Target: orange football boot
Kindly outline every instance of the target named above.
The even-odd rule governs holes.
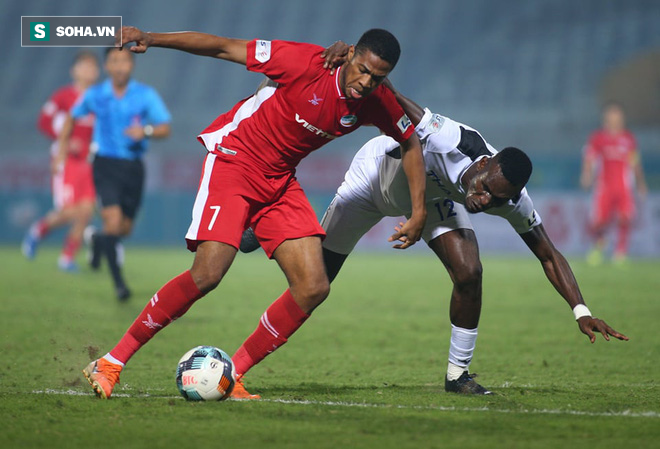
[[[246,389],[244,384],[242,380],[243,375],[237,375],[234,387],[230,396],[230,398],[235,399],[246,399],[248,400],[261,399],[261,395],[250,394]]]
[[[119,376],[123,367],[108,361],[103,358],[101,358],[90,363],[87,367],[83,369],[83,373],[92,387],[97,396],[102,399],[109,399],[115,384],[119,383]]]

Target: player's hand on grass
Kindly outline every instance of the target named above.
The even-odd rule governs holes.
[[[330,69],[330,75],[334,74],[337,67],[341,66],[347,60],[347,56],[350,46],[342,41],[337,41],[329,47],[322,52],[320,56],[325,59],[324,66],[325,69]]]
[[[117,45],[122,47],[127,44],[133,42],[135,45],[129,48],[129,50],[135,53],[144,53],[150,45],[150,36],[146,33],[135,27],[129,26],[122,27],[121,40],[121,45]]]
[[[407,222],[399,222],[399,226],[395,226],[395,234],[389,237],[388,241],[391,242],[397,241],[402,243],[393,244],[393,248],[398,249],[405,249],[415,244],[421,238],[422,232],[424,226],[425,220],[420,220],[415,217],[411,217]]]
[[[620,340],[629,341],[628,337],[618,332],[612,328],[603,320],[589,316],[583,316],[577,320],[580,330],[589,337],[591,343],[594,343],[596,339],[595,333],[601,333],[606,340],[609,341],[611,336]]]

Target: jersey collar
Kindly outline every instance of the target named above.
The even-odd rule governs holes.
[[[338,67],[335,73],[335,84],[337,92],[339,99],[345,100],[346,98],[343,94],[340,87],[339,80],[339,75],[342,68],[342,66]]]
[[[114,90],[112,84],[112,82],[110,78],[106,78],[102,83],[103,89],[108,93],[112,94],[114,98]],[[126,93],[127,93],[133,89],[136,84],[136,81],[132,78],[128,81],[126,90],[123,97],[121,98],[125,97]]]

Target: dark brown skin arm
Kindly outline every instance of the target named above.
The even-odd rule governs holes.
[[[411,246],[421,238],[427,215],[425,201],[426,175],[424,159],[421,144],[415,132],[406,141],[401,143],[402,161],[402,166],[407,178],[408,182],[412,206],[411,218],[404,223],[402,222],[395,229],[395,233],[387,240],[391,242],[396,241],[402,242],[394,245],[395,249],[405,249]]]
[[[531,231],[521,234],[521,238],[540,261],[547,278],[572,309],[579,304],[585,304],[573,273],[568,263],[561,253],[555,248],[542,225],[535,226]],[[609,335],[621,340],[629,340],[626,336],[613,329],[602,320],[589,316],[578,319],[578,325],[581,331],[594,343],[596,339],[594,332],[600,332],[606,340],[610,340]]]
[[[135,53],[143,53],[150,47],[158,47],[175,49],[198,55],[217,58],[245,65],[247,61],[247,40],[229,38],[203,33],[196,32],[146,33],[134,27],[122,27],[122,36],[121,45],[123,46],[129,43],[135,43],[129,50]]]
[[[384,86],[391,90],[399,104],[410,119],[416,128],[421,121],[421,120],[425,112],[424,109],[412,100],[406,97],[397,90],[395,88],[388,78],[383,83]]]

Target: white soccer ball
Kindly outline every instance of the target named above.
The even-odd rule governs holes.
[[[229,356],[221,349],[211,346],[199,346],[187,351],[179,361],[176,372],[176,383],[181,395],[188,400],[195,401],[220,401],[229,397],[235,385],[235,368]]]

